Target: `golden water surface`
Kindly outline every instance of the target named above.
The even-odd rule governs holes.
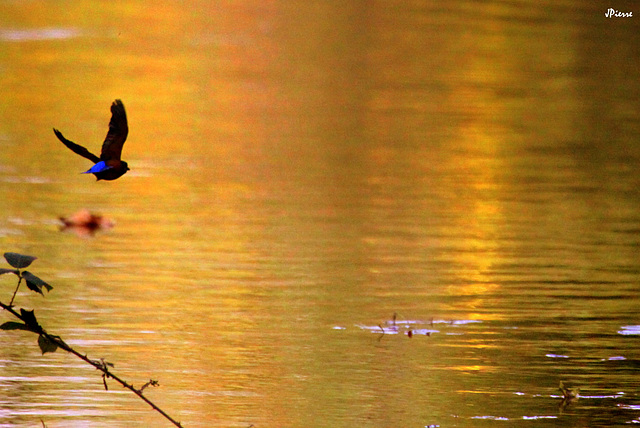
[[[637,374],[640,247],[639,9],[632,18],[606,18],[596,4],[570,2],[270,1],[76,1],[3,1],[0,13],[0,249],[39,257],[28,269],[55,287],[44,298],[21,288],[15,305],[34,310],[41,324],[90,357],[115,363],[114,371],[138,387],[153,378],[161,385],[144,393],[186,427],[267,427],[588,426],[626,424],[640,421]],[[0,427],[142,427],[171,425],[136,397],[111,381],[107,392],[97,371],[62,351],[42,356],[33,334],[4,330],[0,335]],[[125,102],[130,132],[122,154],[132,170],[114,183],[79,174],[92,165],[56,140],[52,128],[97,153],[108,129],[110,103],[117,97]],[[58,218],[85,208],[115,222],[114,227],[89,236],[61,230]],[[558,382],[581,388],[582,398],[562,408]],[[7,304],[16,285],[14,275],[1,275],[0,301]]]

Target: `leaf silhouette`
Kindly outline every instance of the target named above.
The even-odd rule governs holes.
[[[49,291],[54,288],[41,279],[28,271],[22,271],[22,278],[26,280],[28,288],[35,292],[43,295],[42,288],[44,287]]]
[[[20,311],[22,319],[29,328],[31,331],[35,331],[36,332],[41,330],[41,328],[38,323],[37,321],[33,310],[29,311],[26,310],[22,308],[21,307]]]
[[[0,327],[1,330],[19,330],[32,331],[27,325],[23,323],[15,322],[8,321],[8,322],[3,323]]]
[[[4,256],[8,263],[13,267],[19,269],[27,267],[35,260],[37,259],[37,257],[10,252],[5,252]]]
[[[0,275],[8,273],[13,273],[17,275],[19,274],[19,271],[17,270],[4,268],[0,268]]]
[[[42,354],[44,354],[48,352],[54,352],[57,350],[58,346],[44,335],[41,334],[38,339],[38,344],[42,352]]]

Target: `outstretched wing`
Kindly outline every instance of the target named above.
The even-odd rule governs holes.
[[[61,132],[54,128],[53,130],[58,139],[62,142],[71,150],[75,153],[90,160],[95,163],[99,162],[100,158],[87,150],[86,148],[66,139],[61,133]]]
[[[123,145],[128,135],[128,125],[125,110],[122,101],[117,99],[112,103],[111,108],[112,116],[109,125],[109,130],[102,147],[100,159],[104,161],[113,160],[120,160]]]

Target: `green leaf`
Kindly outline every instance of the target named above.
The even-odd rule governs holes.
[[[3,323],[0,327],[1,330],[20,330],[31,331],[31,330],[27,325],[23,323],[15,322],[8,321],[8,322]]]
[[[26,309],[21,308],[20,311],[22,319],[32,332],[33,331],[40,331],[41,329],[37,321],[33,310],[29,311],[25,310]]]
[[[35,260],[37,259],[37,257],[10,252],[5,252],[4,256],[8,263],[13,267],[19,269],[27,267]]]
[[[38,294],[43,294],[42,289],[43,287],[50,291],[53,287],[48,284],[44,281],[38,277],[27,271],[22,271],[22,278],[26,280],[28,288],[35,292],[40,293]]]
[[[8,273],[13,273],[17,275],[19,274],[19,271],[17,270],[12,269],[0,268],[0,275]]]
[[[38,344],[42,352],[42,354],[44,354],[48,352],[54,352],[57,350],[58,346],[53,342],[49,340],[46,336],[41,334],[38,339]]]

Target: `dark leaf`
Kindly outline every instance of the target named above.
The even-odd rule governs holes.
[[[16,270],[12,269],[0,268],[0,275],[8,273],[13,273],[17,275],[18,275],[19,272]]]
[[[20,269],[27,267],[35,260],[38,258],[31,256],[11,252],[7,252],[3,254],[5,258],[10,265],[15,268]]]
[[[43,295],[43,292],[41,290],[41,288],[32,283],[28,281],[27,280],[27,285],[29,289],[33,291],[42,295]]]
[[[22,308],[20,310],[22,319],[29,328],[30,330],[35,331],[39,331],[41,328],[38,323],[37,321],[33,310],[29,311],[26,310]]]
[[[57,350],[58,346],[44,335],[41,334],[38,339],[38,344],[42,352],[42,354],[44,354],[48,352],[54,352]]]
[[[9,321],[2,324],[0,327],[1,330],[20,330],[31,331],[27,325],[23,323],[13,322]]]
[[[26,280],[28,288],[35,292],[42,294],[42,288],[44,287],[49,291],[54,287],[52,287],[44,281],[38,277],[27,271],[22,271],[22,277]]]
[[[40,286],[39,286],[33,282],[27,280],[26,282],[29,289],[33,291],[42,295],[43,295],[43,293]]]

